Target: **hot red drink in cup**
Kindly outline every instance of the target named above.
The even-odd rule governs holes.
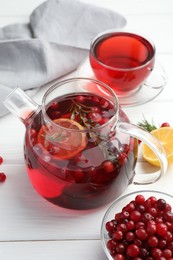
[[[145,81],[150,74],[153,69],[155,61],[155,47],[153,43],[148,39],[140,35],[134,33],[122,31],[121,32],[115,31],[111,31],[109,32],[105,32],[97,36],[93,41],[91,45],[90,52],[90,64],[96,78],[101,81],[107,84],[119,95],[124,95],[130,92],[138,89]]]

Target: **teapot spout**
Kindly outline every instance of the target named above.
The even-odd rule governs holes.
[[[15,88],[6,98],[3,102],[3,103],[8,110],[13,114],[19,118],[25,125],[29,123],[38,112],[40,111],[41,107],[29,97],[26,94],[23,90],[19,88]]]

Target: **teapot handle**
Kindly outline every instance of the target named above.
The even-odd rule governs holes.
[[[118,131],[122,133],[127,134],[142,141],[150,147],[151,148],[158,158],[160,162],[160,170],[159,175],[158,175],[153,178],[147,181],[146,174],[142,174],[138,174],[138,177],[141,178],[141,175],[144,177],[142,181],[134,181],[133,184],[139,184],[137,185],[146,184],[151,184],[155,182],[161,178],[166,172],[168,165],[168,163],[165,151],[163,147],[159,141],[152,135],[148,132],[137,126],[129,123],[123,122],[118,122],[116,126],[116,131]]]

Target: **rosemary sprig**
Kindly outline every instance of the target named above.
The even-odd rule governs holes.
[[[71,116],[70,119],[74,120],[75,118],[75,116],[79,118],[77,119],[80,119],[79,123],[80,123],[84,126],[89,129],[92,129],[95,125],[96,123],[89,119],[87,119],[86,114],[90,113],[91,111],[92,113],[92,107],[88,107],[83,104],[75,102],[76,101],[72,100],[73,103],[72,104],[69,111],[71,112]]]
[[[154,130],[157,129],[157,128],[152,120],[152,123],[149,123],[147,119],[146,121],[145,117],[140,123],[139,121],[137,125],[145,130],[148,130],[146,131],[150,132]]]
[[[89,136],[95,144],[96,145],[98,145],[99,144],[101,140],[98,135],[93,131],[92,130],[95,126],[96,124],[97,123],[88,118],[87,117],[86,115],[92,112],[93,112],[92,107],[89,107],[81,103],[75,102],[75,100],[72,100],[72,105],[70,109],[71,115],[70,119],[75,119],[75,117],[78,117],[79,123],[87,129],[91,130],[88,133]]]

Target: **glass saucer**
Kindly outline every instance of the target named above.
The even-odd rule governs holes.
[[[165,72],[163,68],[160,63],[156,63],[155,67],[146,82],[135,91],[131,92],[128,92],[126,96],[120,96],[117,94],[119,101],[120,105],[124,107],[131,107],[141,105],[146,103],[152,100],[158,96],[163,90],[167,82],[167,77]],[[78,67],[76,71],[76,76],[78,77],[82,77],[93,78],[97,79],[94,74],[90,65],[89,58],[87,57]]]

